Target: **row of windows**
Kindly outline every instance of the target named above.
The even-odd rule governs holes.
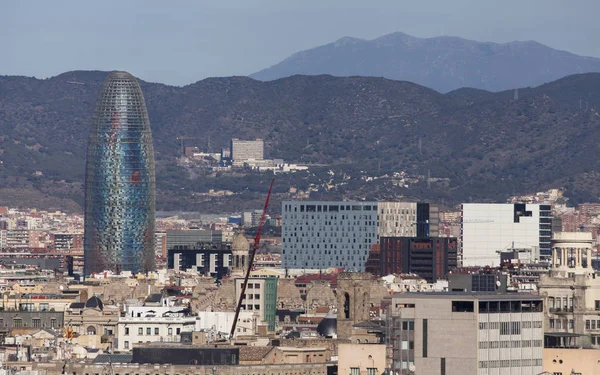
[[[19,318],[15,318],[14,320],[13,318],[13,327],[16,328],[20,328],[27,327],[27,323],[23,323],[23,320]],[[42,323],[41,319],[36,318],[32,318],[31,323],[33,328],[42,328]],[[58,319],[51,319],[50,322],[50,328],[59,328],[59,324],[57,320]],[[0,319],[0,327],[7,327],[6,323],[5,325],[3,319]]]
[[[377,237],[374,232],[369,232],[364,235],[360,235],[359,230],[348,228],[348,232],[352,232],[352,237],[350,239],[350,233],[339,233],[340,235],[338,237],[338,232],[333,232],[329,237],[327,232],[325,230],[323,238],[318,238],[322,236],[320,236],[320,232],[317,232],[317,236],[315,238],[314,234],[310,234],[300,233],[300,237],[296,232],[289,234],[284,234],[282,242],[293,242],[291,238],[286,237],[296,237],[295,240],[296,243],[301,242],[305,242],[310,243],[313,239],[315,243],[320,242],[339,243],[343,242],[343,238],[347,238],[347,242],[350,243],[352,239],[355,244],[357,236],[359,239],[364,238],[366,243],[369,238]],[[318,240],[322,239],[322,241]]]
[[[152,335],[152,331],[154,335],[159,335],[159,328],[155,326],[153,331],[151,327],[146,327],[145,330],[144,330],[144,327],[138,327],[138,335],[144,335],[144,332],[145,331],[145,335]],[[130,329],[129,327],[125,327],[124,331],[124,335],[129,335],[130,333]],[[168,330],[168,335],[172,335],[173,333],[173,328],[169,327]],[[176,328],[175,332],[177,333],[175,334],[180,334],[181,330],[181,328]]]
[[[600,320],[586,320],[585,325],[585,329],[589,330],[592,329],[600,329]]]
[[[479,349],[487,349],[510,348],[519,348],[538,347],[542,347],[542,340],[521,340],[523,341],[518,340],[510,341],[505,340],[501,341],[485,341],[479,342]]]
[[[564,319],[564,324],[562,319],[549,319],[549,328],[553,328],[552,329],[556,328],[558,329],[567,328],[567,319]],[[573,329],[574,327],[574,320],[569,318],[568,323],[568,328]],[[589,323],[589,321],[586,322]],[[589,329],[589,328],[590,327],[586,328]]]
[[[479,361],[479,368],[495,368],[504,367],[502,368],[510,367],[514,367],[518,368],[521,367],[542,366],[542,359],[524,359],[518,360],[501,360],[483,361]]]
[[[523,322],[479,322],[479,330],[496,329],[500,329],[504,332],[515,331],[520,331],[521,327],[524,328],[542,328],[542,321],[527,321]],[[513,323],[510,325],[509,327],[509,323]]]
[[[298,210],[298,205],[292,205],[284,204],[284,212],[328,212],[351,211],[377,211],[377,206],[375,205],[315,205],[300,205]]]

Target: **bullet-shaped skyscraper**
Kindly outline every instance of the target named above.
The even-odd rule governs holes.
[[[136,273],[154,270],[155,189],[155,171],[151,129],[142,91],[137,81],[131,74],[124,72],[113,72],[105,79],[97,101],[88,146],[85,186],[85,209],[84,268],[85,276],[107,270],[116,272],[129,271]]]

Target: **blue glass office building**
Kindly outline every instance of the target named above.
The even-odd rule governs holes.
[[[88,146],[85,187],[85,205],[84,270],[85,275],[110,270],[114,272],[131,271],[135,273],[154,270],[155,187],[155,172],[151,129],[142,91],[136,79],[127,72],[113,72],[105,80],[97,101]]]

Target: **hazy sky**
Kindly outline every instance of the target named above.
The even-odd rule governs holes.
[[[535,40],[552,47],[584,55],[600,57],[600,0],[559,1],[555,0],[361,0],[295,0],[197,0],[181,1],[127,0],[53,1],[0,0],[0,75],[53,76],[69,70],[126,70],[145,80],[180,85],[191,83],[209,76],[247,75],[277,63],[295,52],[331,42],[344,36],[372,39],[391,32],[400,31],[419,37],[450,35],[481,41],[506,42],[517,40]]]

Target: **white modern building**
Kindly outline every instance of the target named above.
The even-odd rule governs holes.
[[[117,325],[118,341],[117,350],[123,352],[130,351],[134,344],[164,342],[181,342],[181,332],[192,332],[196,330],[197,317],[191,316],[178,316],[166,317],[162,316],[144,317],[120,317]]]
[[[377,202],[295,201],[283,201],[282,206],[282,267],[290,269],[325,269],[333,267],[345,268],[347,270],[364,271],[371,245],[378,242],[378,227]]]
[[[205,331],[218,337],[228,337],[230,334],[235,315],[235,311],[221,311],[217,312],[213,311],[199,311],[196,327],[197,329]],[[257,331],[257,324],[259,320],[259,316],[257,312],[245,311],[240,311],[240,312],[236,326],[236,337],[243,336],[253,336]]]
[[[462,205],[461,238],[461,253],[463,266],[497,266],[500,262],[500,252],[510,249],[521,249],[538,251],[542,260],[549,261],[551,253],[552,219],[550,205],[530,204],[501,204],[473,203]]]

